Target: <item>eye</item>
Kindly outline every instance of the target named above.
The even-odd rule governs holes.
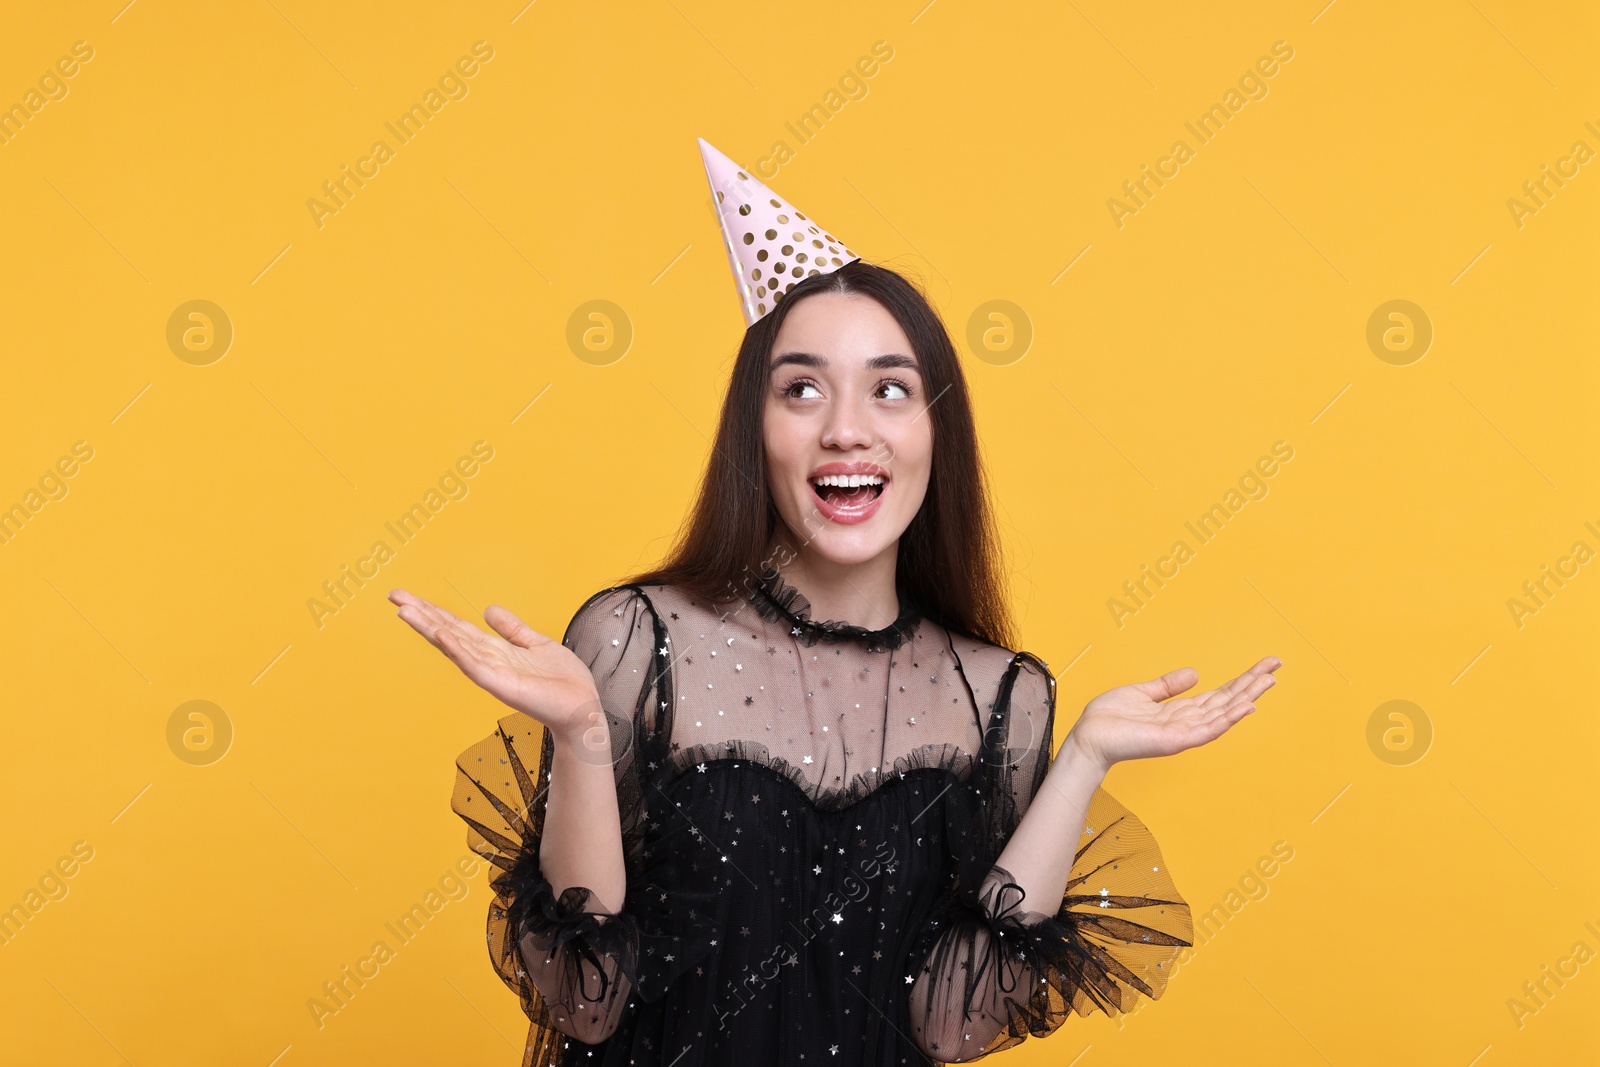
[[[814,383],[807,379],[797,379],[784,387],[783,394],[786,397],[796,399],[810,399],[814,397],[802,396],[796,396],[793,391],[798,388],[802,389],[809,388],[817,391],[817,395],[820,395],[820,391]]]
[[[902,381],[894,379],[889,379],[879,383],[879,389],[896,389],[900,390],[900,395],[885,397],[885,399],[906,399],[910,397],[912,391],[909,385]]]

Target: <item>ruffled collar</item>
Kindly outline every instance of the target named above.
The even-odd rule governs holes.
[[[863,644],[869,651],[881,651],[899,648],[915,631],[922,614],[903,586],[896,588],[901,609],[898,618],[883,628],[873,629],[837,620],[817,621],[811,618],[811,603],[800,591],[783,580],[777,570],[763,573],[750,592],[748,598],[761,616],[769,621],[786,623],[792,636],[808,647],[821,642],[855,642]]]

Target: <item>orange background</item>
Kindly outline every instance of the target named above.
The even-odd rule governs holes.
[[[491,731],[500,708],[396,617],[384,592],[401,585],[474,619],[493,601],[558,635],[584,596],[661,557],[692,495],[742,327],[694,138],[704,136],[865,255],[924,282],[963,350],[1000,509],[1024,643],[1058,672],[1063,734],[1091,695],[1188,664],[1213,686],[1269,653],[1286,662],[1261,712],[1206,749],[1115,768],[1107,787],[1152,827],[1206,936],[1161,1000],[1119,1020],[1079,1019],[1004,1056],[1015,1064],[1548,1064],[1600,1057],[1600,876],[1594,835],[1596,723],[1588,676],[1600,611],[1592,307],[1600,191],[1595,9],[1578,3],[1118,5],[738,5],[682,0],[621,6],[108,2],[13,6],[0,33],[0,102],[26,111],[0,142],[6,388],[0,391],[0,507],[24,509],[0,546],[8,706],[0,902],[29,916],[0,948],[5,1058],[37,1064],[512,1064],[525,1028],[484,952],[485,875],[454,881],[467,829],[448,809],[455,754]],[[432,920],[322,1025],[307,1004],[433,890]],[[382,538],[394,549],[373,578],[320,620],[307,605]],[[392,151],[333,213],[307,206],[381,139]],[[1142,605],[1123,593],[1182,539],[1193,552]],[[1520,619],[1509,603],[1549,565],[1569,576]],[[405,143],[385,128],[437,87],[437,112]],[[1204,144],[1186,127],[1238,89],[1223,129]],[[615,305],[586,349],[573,312],[596,299]],[[418,503],[436,508],[405,544],[385,527]],[[1205,544],[1186,529],[1215,503],[1232,514]],[[1249,474],[1279,441],[1293,451],[1267,478]],[[803,143],[789,128],[816,105],[824,118]],[[1128,200],[1146,164],[1170,176]],[[879,41],[893,54],[851,80]],[[493,454],[450,478],[479,441]],[[1293,859],[1257,872],[1279,841]]]

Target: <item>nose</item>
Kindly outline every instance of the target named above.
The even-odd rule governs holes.
[[[870,446],[875,438],[869,417],[864,410],[864,404],[844,398],[831,405],[823,430],[821,442],[824,446],[846,448]]]

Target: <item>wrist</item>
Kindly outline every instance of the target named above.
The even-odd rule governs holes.
[[[1064,766],[1066,772],[1102,779],[1108,774],[1112,764],[1101,757],[1083,744],[1074,727],[1068,734],[1058,751],[1055,763]]]
[[[548,728],[555,750],[559,753],[565,750],[580,750],[584,747],[583,738],[588,727],[580,725],[575,727]]]
[[[607,720],[603,713],[598,716],[591,714],[561,727],[549,728],[556,753],[568,753],[587,763],[610,763],[612,754],[612,733]]]

